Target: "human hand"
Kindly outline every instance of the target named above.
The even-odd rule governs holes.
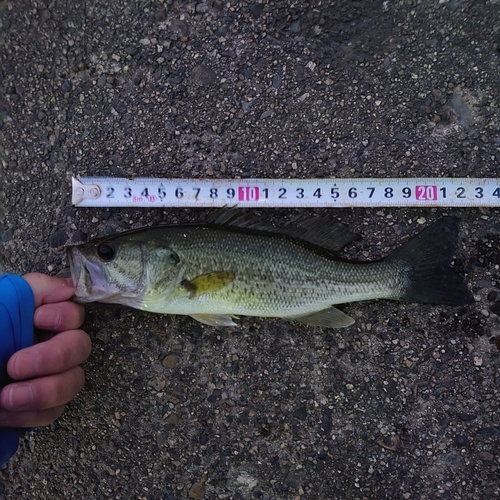
[[[16,352],[10,358],[7,365],[7,373],[15,381],[0,390],[0,427],[30,427],[48,425],[61,415],[67,402],[77,394],[84,384],[84,373],[80,365],[88,358],[91,348],[90,337],[82,330],[78,329],[84,321],[84,307],[68,300],[74,295],[74,288],[70,279],[56,278],[39,273],[31,273],[23,276],[33,290],[35,300],[34,327],[54,333],[47,334],[42,342]]]

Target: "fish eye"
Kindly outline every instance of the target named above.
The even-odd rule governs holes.
[[[112,245],[111,245],[107,243],[101,243],[97,248],[97,253],[100,258],[104,261],[107,262],[112,261],[116,254],[115,250]]]

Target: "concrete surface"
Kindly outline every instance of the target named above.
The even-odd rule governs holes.
[[[1,99],[4,208],[1,253],[5,269],[14,272],[40,271],[56,275],[67,268],[64,246],[90,237],[154,223],[204,220],[203,210],[76,209],[70,205],[71,175],[206,177],[377,177],[454,176],[497,177],[500,165],[500,4],[498,0],[226,1],[200,2],[133,0],[4,0]],[[378,259],[444,213],[462,217],[460,240],[454,265],[465,277],[475,297],[474,304],[461,308],[380,301],[345,305],[342,309],[358,320],[347,330],[324,330],[273,320],[243,318],[237,328],[216,330],[184,317],[164,317],[101,304],[89,307],[85,326],[94,341],[93,354],[85,366],[88,383],[58,422],[27,435],[14,459],[0,473],[1,499],[73,498],[78,499],[500,499],[499,350],[500,227],[497,209],[343,209],[333,213],[363,237],[346,249],[346,257],[362,260]],[[297,214],[297,210],[261,210],[262,217],[279,225]]]

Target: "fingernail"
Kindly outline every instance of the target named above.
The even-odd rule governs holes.
[[[9,390],[9,393],[7,395],[7,400],[9,404],[11,409],[16,410],[22,410],[32,405],[34,398],[34,394],[31,385],[27,384],[23,384],[17,383],[3,390]]]
[[[69,278],[64,278],[66,282],[66,285],[70,288],[75,288],[71,277],[67,277]]]
[[[60,326],[61,322],[61,314],[58,308],[52,307],[46,305],[39,308],[35,311],[34,318],[34,322],[37,327],[41,329],[45,329],[50,330],[56,329]]]

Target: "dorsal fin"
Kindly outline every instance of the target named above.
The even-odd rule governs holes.
[[[243,209],[231,208],[223,208],[219,210],[215,210],[208,215],[206,222],[210,224],[232,226],[242,228],[263,230],[276,232],[276,229],[270,224],[264,223],[261,219],[256,216],[255,212]]]
[[[356,235],[350,232],[344,224],[333,221],[329,215],[317,216],[300,215],[288,222],[286,226],[280,231],[290,236],[305,240],[311,243],[328,249],[334,252],[340,252],[344,247],[355,239]]]
[[[231,208],[218,210],[210,214],[207,220],[208,223],[219,225],[232,226],[244,229],[250,229],[285,234],[289,236],[303,240],[334,252],[340,252],[344,247],[355,239],[355,235],[350,232],[344,224],[333,221],[329,215],[318,216],[300,215],[292,219],[284,226],[280,228],[276,228],[269,223],[263,222],[253,211]]]

